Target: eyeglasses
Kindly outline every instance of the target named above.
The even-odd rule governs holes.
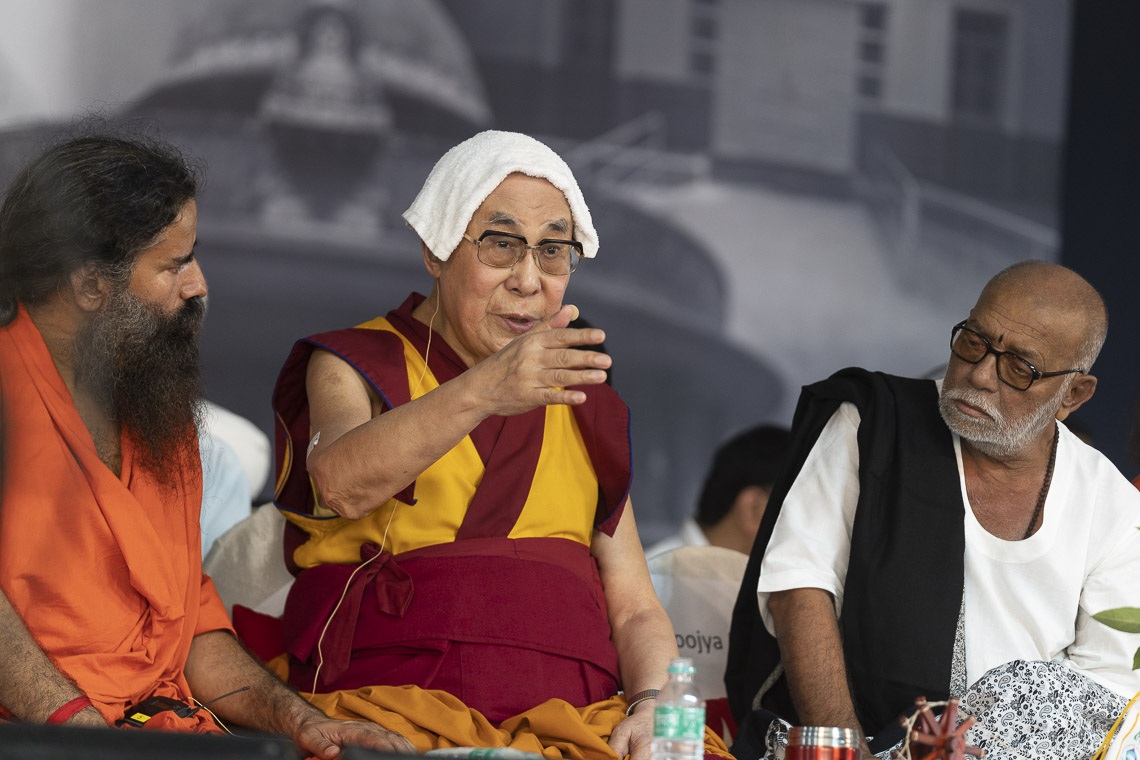
[[[565,276],[575,271],[583,254],[582,243],[575,241],[552,239],[544,239],[533,245],[529,245],[525,237],[510,233],[487,230],[477,240],[463,233],[462,238],[475,245],[478,260],[486,265],[498,268],[510,268],[516,265],[529,250],[532,254],[540,270],[550,275]]]
[[[1085,369],[1072,369],[1050,372],[1041,372],[1032,364],[1013,352],[996,350],[986,337],[967,327],[964,321],[952,327],[951,351],[957,357],[971,364],[979,364],[988,353],[995,356],[996,370],[998,378],[1007,385],[1021,391],[1027,391],[1037,379],[1076,373],[1085,373]]]

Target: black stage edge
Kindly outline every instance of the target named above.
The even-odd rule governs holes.
[[[0,723],[0,760],[299,760],[303,757],[288,739],[281,737],[200,735],[126,729],[100,729],[6,723]],[[340,760],[408,760],[409,756],[350,747],[341,752]]]
[[[1074,415],[1089,426],[1095,443],[1130,478],[1140,472],[1140,464],[1129,455],[1128,440],[1140,395],[1140,127],[1140,5],[1135,0],[1073,1],[1068,119],[1061,202],[1062,263],[1084,275],[1104,296],[1110,317],[1107,343],[1092,373],[1099,379],[1094,399]]]

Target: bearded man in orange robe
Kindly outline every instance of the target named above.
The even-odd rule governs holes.
[[[394,751],[411,748],[403,738],[370,723],[330,720],[264,669],[238,645],[213,584],[201,569],[199,518],[202,484],[195,429],[199,400],[198,333],[205,306],[206,284],[195,256],[197,176],[175,149],[154,139],[93,136],[71,139],[47,150],[15,179],[0,210],[0,386],[6,415],[3,444],[7,466],[0,496],[0,588],[17,615],[0,614],[0,650],[15,654],[0,672],[0,707],[16,719],[113,724],[144,712],[144,727],[209,733],[220,730],[210,713],[195,706],[222,697],[211,709],[226,722],[291,736],[304,752],[333,759],[347,743]],[[141,710],[133,707],[156,696],[177,709]],[[48,659],[28,647],[27,632]]]

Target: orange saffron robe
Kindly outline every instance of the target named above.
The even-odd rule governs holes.
[[[0,585],[36,640],[63,673],[74,680],[109,722],[122,718],[125,708],[153,694],[187,700],[191,695],[183,671],[193,636],[213,630],[233,630],[211,580],[201,570],[199,514],[201,502],[201,468],[186,468],[178,488],[163,488],[136,464],[131,437],[122,435],[123,473],[118,477],[103,463],[37,328],[22,305],[16,320],[0,329],[0,387],[4,396],[6,473],[0,500]],[[167,713],[151,723],[166,728],[196,731],[218,730],[204,711],[184,720]],[[191,431],[186,445],[198,445]]]

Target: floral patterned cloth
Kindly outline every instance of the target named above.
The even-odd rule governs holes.
[[[1091,757],[1097,750],[1116,718],[1125,708],[1127,700],[1062,663],[1018,660],[992,669],[970,687],[960,703],[962,717],[974,715],[977,721],[967,734],[968,743],[986,749],[986,757],[992,760],[1075,760]]]
[[[1125,708],[1127,700],[1062,663],[1018,660],[992,669],[975,682],[960,699],[960,720],[972,716],[977,720],[965,736],[969,744],[986,749],[986,760],[1087,760],[1094,755],[1116,718]],[[775,720],[768,729],[766,760],[782,760],[787,742],[788,723]],[[896,756],[901,744],[877,756],[883,760]]]

